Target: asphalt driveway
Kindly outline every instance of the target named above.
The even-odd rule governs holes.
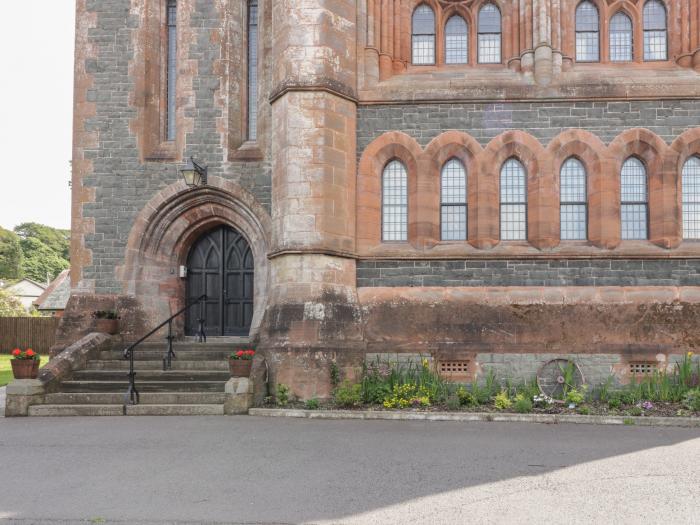
[[[377,421],[318,421],[241,417],[0,419],[0,460],[4,481],[0,496],[0,522],[21,523],[377,523],[418,524],[511,523],[698,523],[700,519],[700,430],[692,429],[528,424]]]

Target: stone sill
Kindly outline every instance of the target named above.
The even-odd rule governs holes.
[[[283,417],[330,420],[350,419],[361,420],[437,421],[478,422],[508,422],[554,424],[583,424],[606,425],[652,426],[671,427],[700,428],[700,418],[694,417],[637,417],[615,416],[597,416],[546,414],[515,414],[430,412],[353,410],[315,410],[251,408],[247,414],[251,416],[274,417]]]

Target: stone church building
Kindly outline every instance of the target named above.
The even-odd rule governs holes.
[[[95,309],[118,308],[124,341],[133,341],[205,293],[207,336],[244,336],[258,349],[257,370],[267,364],[271,381],[285,383],[301,398],[329,396],[331,363],[350,376],[369,354],[425,354],[439,369],[472,380],[491,368],[511,378],[531,378],[542,362],[556,356],[574,357],[590,382],[603,381],[613,372],[621,382],[635,368],[664,368],[700,341],[700,0],[77,0],[73,171],[71,297],[58,334],[64,347],[89,331]],[[188,187],[180,173],[191,159],[208,169],[206,183]],[[178,336],[195,334],[198,316],[190,312],[176,324]]]

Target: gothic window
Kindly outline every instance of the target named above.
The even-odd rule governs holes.
[[[599,59],[599,16],[598,11],[595,5],[588,1],[584,1],[579,4],[576,10],[576,60],[583,62],[597,62]]]
[[[433,11],[427,4],[422,4],[414,10],[412,21],[412,63],[418,65],[430,65],[435,63],[435,16]]]
[[[683,238],[687,239],[700,240],[700,158],[694,155],[685,163],[682,174],[682,202],[683,224]]]
[[[393,160],[385,166],[382,177],[382,241],[407,241],[408,215],[407,173],[404,165],[397,160]]]
[[[463,165],[458,159],[450,159],[443,167],[441,175],[441,239],[448,241],[458,241],[467,239],[467,174]]]
[[[587,180],[585,168],[577,158],[570,158],[562,165],[560,176],[560,210],[561,240],[587,240]]]
[[[445,60],[446,64],[464,64],[468,63],[468,27],[465,21],[461,16],[455,15],[450,18],[445,26]]]
[[[501,240],[527,240],[527,185],[525,168],[518,160],[511,158],[505,162],[501,170],[500,181],[500,222]]]
[[[658,0],[650,0],[644,5],[643,14],[644,40],[644,60],[650,61],[667,59],[667,39],[666,10],[662,2]]]
[[[622,12],[619,12],[612,17],[610,24],[610,59],[612,62],[633,61],[633,39],[632,22],[630,18]]]
[[[248,7],[248,25],[247,40],[248,48],[247,97],[248,104],[247,135],[248,140],[253,141],[257,139],[257,98],[258,76],[257,72],[258,64],[258,4],[257,0],[249,0]]]
[[[478,63],[501,63],[501,14],[497,7],[493,4],[486,4],[480,9],[478,17]]]
[[[646,169],[642,162],[636,157],[631,157],[624,164],[621,171],[621,236],[623,240],[644,240],[648,238],[648,198]]]
[[[177,70],[177,4],[176,0],[168,0],[167,5],[167,62],[166,75],[167,79],[166,84],[166,113],[165,117],[166,139],[172,142],[176,137],[176,92]]]

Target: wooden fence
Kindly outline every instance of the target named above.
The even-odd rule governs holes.
[[[15,348],[19,348],[24,349],[31,348],[42,355],[48,355],[49,350],[55,341],[56,330],[59,322],[59,318],[49,317],[0,317],[0,353],[5,354],[9,353]]]

